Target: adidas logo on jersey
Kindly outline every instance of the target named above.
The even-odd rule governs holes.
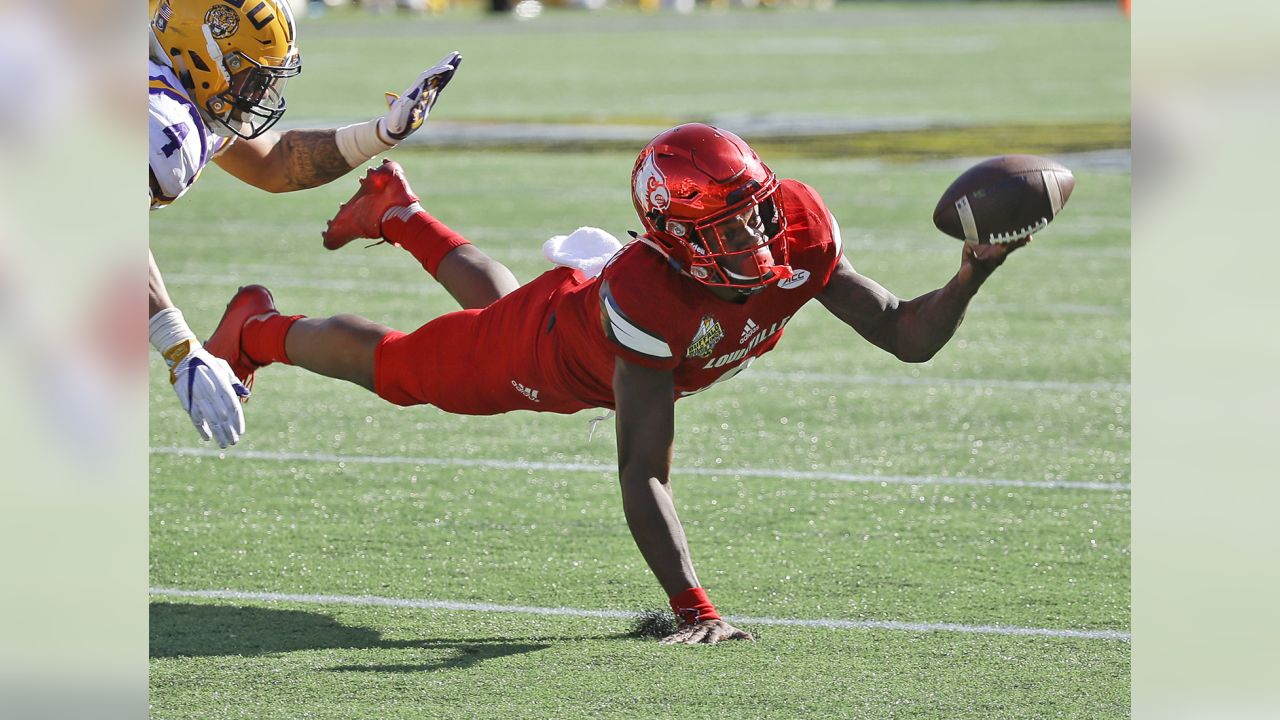
[[[703,370],[722,367],[741,360],[750,352],[762,343],[782,330],[786,323],[790,320],[792,316],[787,316],[770,326],[767,331],[756,333],[747,346],[730,353],[717,356],[708,361],[703,367]]]
[[[739,343],[742,344],[746,342],[759,328],[759,327],[752,319],[748,318],[742,332]]]

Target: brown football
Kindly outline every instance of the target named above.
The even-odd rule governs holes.
[[[1012,242],[1042,230],[1062,209],[1074,189],[1075,179],[1070,169],[1052,160],[1032,155],[1006,155],[983,161],[963,173],[944,192],[935,209],[933,217],[935,227],[950,236],[983,244]]]

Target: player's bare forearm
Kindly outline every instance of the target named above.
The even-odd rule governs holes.
[[[963,321],[969,303],[985,278],[977,278],[968,273],[960,272],[942,287],[911,300],[899,304],[897,316],[891,335],[894,339],[892,352],[900,359],[906,362],[924,362],[930,359],[949,342]]]
[[[669,476],[674,430],[674,388],[671,374],[637,366],[618,358],[614,376],[620,479],[624,513],[632,536],[651,570],[669,596],[698,585],[684,532],[676,511],[669,483]]]
[[[671,497],[663,488],[664,482],[652,475],[645,477],[646,473],[623,469],[621,481],[624,513],[633,538],[650,568],[668,596],[674,595],[686,589],[699,586],[691,561],[686,538]]]
[[[1030,238],[1004,246],[964,245],[960,270],[943,287],[908,301],[902,301],[873,280],[857,273],[847,259],[842,258],[824,291],[818,297],[825,307],[870,342],[906,362],[923,362],[932,358],[954,335],[964,318],[968,305],[981,286],[1007,255],[1028,242]]]
[[[173,306],[162,277],[153,255],[149,249],[149,312],[148,317],[153,317],[157,312]]]
[[[347,174],[352,168],[340,151],[336,142],[336,131],[324,129],[298,129],[281,132],[271,131],[251,140],[240,140],[233,143],[213,160],[220,167],[244,182],[270,192],[287,192],[313,188],[333,181]]]
[[[335,139],[336,130],[291,130],[282,133],[281,144],[285,164],[287,181],[293,190],[310,188],[326,184],[348,173],[352,168],[340,151]]]

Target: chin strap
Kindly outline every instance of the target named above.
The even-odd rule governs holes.
[[[638,234],[634,231],[628,230],[628,234],[635,240],[651,248],[661,255],[670,265],[684,275],[696,280],[693,276],[674,259],[670,255],[666,250],[645,235]]]
[[[788,265],[774,265],[770,264],[767,271],[776,277],[770,280],[770,282],[755,286],[739,288],[731,285],[724,285],[735,290],[744,295],[754,294],[771,283],[788,279],[794,276],[794,270]],[[698,280],[670,256],[668,252],[647,236],[628,230],[628,234],[635,240],[640,242],[653,249],[668,261],[670,265],[678,270],[683,274],[695,280]]]

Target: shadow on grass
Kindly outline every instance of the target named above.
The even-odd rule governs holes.
[[[509,638],[385,640],[378,631],[345,625],[322,613],[257,607],[153,602],[150,606],[150,657],[156,658],[231,656],[251,656],[323,649],[422,649],[432,656],[432,662],[397,665],[344,665],[328,669],[334,672],[419,672],[466,668],[485,660],[542,650],[552,646],[545,642],[511,642]]]

